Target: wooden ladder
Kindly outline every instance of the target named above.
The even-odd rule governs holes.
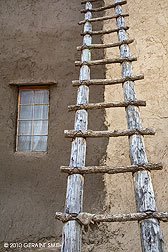
[[[76,61],[75,65],[80,67],[80,79],[72,82],[74,86],[78,86],[77,100],[77,104],[68,107],[69,111],[75,111],[75,123],[74,130],[64,130],[65,137],[72,138],[72,148],[71,152],[70,165],[61,167],[62,172],[68,173],[67,189],[65,207],[64,213],[56,212],[56,218],[65,223],[62,236],[62,252],[77,252],[81,251],[81,231],[82,225],[86,225],[97,222],[113,222],[140,221],[140,228],[142,251],[147,252],[162,252],[166,250],[160,229],[159,221],[168,221],[168,213],[157,211],[155,199],[150,173],[151,170],[160,170],[163,168],[161,163],[148,163],[143,140],[143,135],[154,135],[156,130],[149,128],[142,128],[138,106],[145,106],[146,102],[141,100],[137,100],[133,82],[144,78],[144,74],[133,75],[131,62],[138,59],[130,55],[129,44],[133,42],[133,39],[128,39],[126,32],[129,28],[125,25],[124,18],[128,16],[128,13],[123,13],[122,6],[128,2],[124,0],[115,0],[112,5],[96,8],[92,8],[92,3],[103,0],[84,0],[80,3],[85,4],[85,8],[80,11],[85,14],[85,19],[78,24],[84,24],[83,39],[83,45],[76,48],[81,51],[81,61]],[[125,172],[131,172],[133,173],[137,213],[121,214],[116,215],[108,214],[92,214],[82,212],[83,204],[83,194],[84,174],[103,173],[113,174]],[[86,149],[86,137],[118,137],[120,136],[128,136],[129,140],[130,160],[132,165],[126,166],[91,166],[85,167]],[[92,109],[113,108],[116,107],[125,107],[128,129],[108,131],[98,131],[88,130],[88,115],[87,110]],[[122,84],[124,93],[124,101],[118,102],[113,102],[89,103],[89,86],[94,85],[115,85]],[[122,68],[122,77],[115,79],[90,79],[90,67],[95,65],[106,64],[111,64],[113,63],[120,63]],[[96,60],[91,60],[91,49],[97,48],[109,48],[111,47],[119,47],[120,51],[120,57],[116,58]],[[96,35],[113,33],[118,32],[118,42],[106,44],[92,44],[92,36]],[[116,19],[117,28],[108,30],[92,31],[92,23],[109,19]],[[115,15],[92,18],[92,13],[99,12],[112,8],[115,10]]]

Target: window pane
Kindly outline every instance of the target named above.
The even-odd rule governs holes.
[[[48,105],[35,105],[34,110],[34,119],[48,119]]]
[[[18,136],[18,151],[26,151],[31,150],[31,138],[33,137],[29,136]]]
[[[36,151],[46,151],[47,149],[47,136],[33,136],[33,150]]]
[[[48,90],[35,90],[35,104],[48,104]]]
[[[32,135],[32,121],[19,121],[19,123],[18,134],[20,135],[24,134],[22,135]]]
[[[20,106],[19,113],[19,119],[33,119],[33,106]]]
[[[34,121],[34,135],[47,135],[48,133],[48,121]]]
[[[33,95],[34,91],[30,90],[20,90],[20,104],[33,104]]]
[[[17,127],[18,125],[17,134],[17,151],[47,151],[48,126],[49,98],[49,93],[48,89],[40,89],[40,87],[37,89],[33,89],[33,86],[32,89],[20,89],[19,94],[19,103],[18,116],[18,120]]]

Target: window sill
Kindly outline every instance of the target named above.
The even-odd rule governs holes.
[[[27,156],[37,156],[35,157],[39,156],[38,157],[47,155],[48,153],[48,151],[15,151],[14,154],[20,156],[18,155]]]

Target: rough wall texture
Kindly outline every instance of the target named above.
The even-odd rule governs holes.
[[[70,157],[71,141],[64,138],[63,129],[73,129],[74,113],[67,113],[67,106],[71,104],[75,104],[77,89],[73,88],[71,84],[72,80],[78,79],[79,73],[79,69],[75,69],[74,61],[80,57],[76,50],[76,46],[81,45],[82,41],[80,34],[81,28],[76,24],[84,17],[80,13],[81,6],[80,1],[76,0],[11,0],[0,0],[0,33],[1,41],[0,48],[1,52],[0,59],[1,66],[0,85],[0,94],[1,106],[0,121],[1,126],[0,139],[0,153],[1,173],[0,192],[1,196],[0,203],[1,210],[0,225],[0,239],[3,248],[3,241],[13,242],[16,241],[45,241],[46,237],[50,240],[53,236],[58,243],[61,234],[62,224],[55,221],[54,216],[56,211],[63,211],[66,191],[66,175],[60,173],[59,169],[60,165],[68,165]],[[48,153],[19,153],[15,152],[15,143],[17,108],[17,88],[10,88],[9,83],[14,81],[19,82],[33,82],[58,81],[58,85],[50,88],[50,111],[49,128]],[[97,208],[101,209],[104,196],[104,191],[102,176],[89,176],[86,181],[85,188],[85,210],[91,211],[91,208]],[[98,140],[88,141],[87,164],[92,165],[98,165],[106,150],[106,140],[100,139]],[[102,110],[89,114],[89,127],[92,129],[105,129],[104,123],[104,116]],[[90,93],[91,101],[102,101],[104,92],[102,86],[95,89],[91,89]],[[104,68],[97,67],[93,72],[93,77],[104,78]],[[97,57],[104,57],[100,52]],[[2,247],[0,251],[4,251]]]
[[[168,50],[168,40],[167,30],[168,24],[168,4],[167,0],[159,2],[155,0],[144,1],[134,0],[129,0],[127,5],[122,8],[130,14],[129,18],[125,18],[126,25],[130,27],[128,33],[130,38],[135,38],[136,42],[130,46],[132,56],[138,56],[138,61],[132,65],[134,74],[145,73],[145,80],[141,81],[135,82],[135,86],[138,99],[147,100],[147,107],[140,109],[142,121],[144,127],[154,127],[157,131],[155,136],[145,137],[145,142],[147,154],[149,162],[157,162],[162,161],[164,166],[164,170],[152,172],[152,179],[156,198],[157,206],[159,211],[168,211],[168,157],[167,153],[168,139],[168,134],[167,130],[168,122],[168,111],[167,107],[168,101],[168,89],[167,85],[168,77],[168,60],[167,56]],[[133,183],[131,174],[115,175],[116,176],[107,175],[104,177],[106,192],[106,208],[112,213],[121,213],[136,212]],[[108,227],[112,234],[108,244],[105,245],[104,251],[131,251],[135,252],[140,250],[139,228],[137,223],[126,223],[122,224],[110,224]],[[125,165],[130,163],[129,159],[128,138],[119,138],[117,139],[110,139],[107,149],[107,156],[106,165]],[[108,109],[106,112],[106,124],[109,129],[122,129],[127,128],[125,112],[124,109]],[[116,86],[105,88],[105,101],[118,101],[123,100],[123,95],[122,86]],[[121,76],[121,66],[111,65],[107,67],[106,78],[112,78]],[[106,50],[106,57],[109,58],[120,54],[118,48],[116,49],[110,49]],[[161,224],[166,243],[168,246],[168,229],[167,224]],[[104,42],[111,42],[117,40],[117,36],[113,34],[104,36]],[[109,21],[104,23],[104,28],[116,27],[115,21]],[[105,0],[106,5],[110,4],[111,0]]]
[[[1,197],[1,209],[0,240],[2,244],[0,251],[4,251],[3,246],[3,241],[36,242],[59,241],[60,239],[62,225],[54,220],[55,211],[63,211],[66,187],[66,176],[60,173],[59,166],[69,162],[71,144],[69,140],[64,139],[63,129],[72,129],[74,114],[67,114],[67,105],[75,103],[76,91],[71,85],[71,81],[78,78],[79,72],[74,66],[74,60],[80,57],[76,52],[76,46],[81,44],[82,39],[79,35],[81,30],[76,24],[83,17],[79,11],[81,7],[80,1],[74,0],[70,1],[66,0],[0,0],[0,19],[1,53],[0,57],[1,69],[0,83],[1,117],[0,149],[1,155],[1,181],[0,185]],[[158,172],[152,172],[152,176],[158,210],[167,212],[168,200],[168,186],[167,182],[168,172],[168,159],[167,155],[168,135],[167,130],[168,118],[167,114],[168,92],[167,81],[168,64],[167,60],[168,42],[167,28],[168,22],[168,5],[167,0],[158,1],[154,0],[143,1],[135,0],[129,0],[124,9],[129,12],[130,17],[126,19],[126,24],[130,26],[129,35],[137,40],[131,47],[132,55],[138,55],[138,62],[133,64],[134,73],[137,74],[141,72],[145,74],[145,80],[135,84],[138,99],[147,100],[147,107],[141,109],[141,116],[144,127],[153,127],[157,129],[157,134],[153,137],[145,137],[146,148],[149,162],[155,162],[162,161],[164,165],[164,171]],[[17,89],[8,87],[9,82],[14,81],[20,82],[24,81],[31,82],[50,81],[58,81],[58,86],[50,88],[50,113],[49,130],[48,153],[15,153],[15,144],[17,103]],[[131,175],[104,175],[104,186],[102,176],[86,176],[85,199],[85,210],[96,212],[103,210],[113,213],[136,212],[132,179]],[[140,245],[138,223],[124,223],[122,224],[115,224],[92,226],[88,230],[84,230],[83,240],[84,244],[83,252],[131,251],[136,252],[141,250]],[[88,141],[87,165],[99,164],[107,150],[107,156],[105,161],[106,165],[122,165],[129,164],[128,151],[128,139],[123,137],[118,139],[110,139],[106,150],[106,140],[102,139]],[[124,109],[107,109],[106,114],[106,128],[103,124],[104,118],[103,112],[95,111],[89,114],[89,128],[97,130],[110,129],[122,129],[127,127]],[[106,87],[104,94],[106,101],[123,100],[122,86]],[[91,102],[103,101],[103,87],[90,88]],[[106,69],[106,78],[121,76],[121,66],[108,65]],[[104,67],[94,67],[92,71],[92,78],[104,78]],[[106,57],[119,55],[119,50],[113,48],[105,51]],[[117,34],[104,36],[104,42],[117,41]],[[165,240],[168,245],[168,233],[167,224],[161,224]],[[104,22],[104,28],[116,27],[115,20]],[[102,58],[104,55],[95,50],[94,59]],[[100,37],[93,41],[100,44]],[[105,4],[110,4],[112,0],[105,0]],[[94,30],[102,28],[94,26]],[[110,10],[106,14],[114,12]],[[103,193],[105,187],[106,195]],[[49,252],[44,249],[42,251]]]

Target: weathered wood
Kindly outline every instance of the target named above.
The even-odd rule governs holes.
[[[133,172],[148,170],[146,171],[153,170],[162,170],[163,168],[163,167],[162,163],[149,163],[147,164],[132,165],[126,166],[97,166],[79,167],[75,167],[61,166],[60,168],[61,172],[62,172],[70,174],[88,174],[103,173],[110,174],[125,173],[130,172],[135,173]]]
[[[153,135],[155,134],[155,130],[151,128],[136,128],[138,129],[133,128],[133,129],[120,130],[106,131],[102,131],[84,130],[64,130],[64,136],[68,138],[81,137],[90,137],[94,138],[99,137],[116,137],[123,136],[140,135]]]
[[[120,222],[137,221],[141,221],[145,219],[154,218],[158,219],[159,221],[168,222],[168,212],[156,212],[148,211],[150,212],[145,212],[141,213],[141,212],[136,213],[122,214],[92,214],[84,212],[82,212],[79,214],[78,215],[74,214],[69,214],[58,212],[56,212],[55,218],[63,222],[66,222],[70,220],[76,220],[82,225],[90,225],[88,224],[99,222],[97,223],[104,222]]]
[[[146,102],[144,101],[138,100],[134,100],[136,101],[131,101],[115,102],[107,102],[97,103],[93,103],[77,105],[72,105],[68,106],[68,110],[71,111],[75,111],[81,109],[86,109],[84,110],[93,109],[100,109],[109,108],[122,107],[126,107],[130,105],[139,106],[146,106]]]
[[[82,61],[75,61],[75,66],[79,66],[86,65],[90,66],[99,65],[109,64],[116,63],[121,63],[131,61],[129,62],[134,61],[138,60],[137,59],[137,57],[133,56],[131,57],[120,58],[106,59],[96,60],[90,61],[86,61],[80,62]]]
[[[127,30],[130,28],[127,26],[124,27],[118,28],[106,30],[92,31],[85,32],[81,32],[82,37],[83,36],[87,34],[92,35],[101,35],[108,34],[112,33],[117,32],[122,29]]]
[[[134,173],[134,182],[135,194],[136,200],[137,212],[156,211],[156,205],[153,188],[151,180],[150,173],[146,171]],[[147,220],[144,220],[140,223],[142,251],[145,252],[154,251],[161,252],[165,251],[165,249],[159,223],[157,219],[151,218]],[[143,138],[139,135],[133,135],[129,137],[129,142],[130,156],[131,164],[135,165],[142,163],[148,163],[144,145]],[[134,106],[130,106],[126,108],[127,122],[129,129],[136,128],[141,128],[141,122],[138,108]],[[131,81],[129,81],[124,83],[123,87],[124,91],[124,96],[126,101],[136,99],[136,94],[134,88],[134,83]],[[132,68],[130,62],[124,62],[122,65],[122,76],[124,77],[132,75]],[[120,47],[120,56],[124,58],[130,56],[130,53],[128,45],[124,45]],[[122,41],[127,39],[126,31],[121,29],[118,33],[118,40]],[[116,19],[117,23],[118,28],[125,26],[124,20],[123,16]],[[117,15],[122,14],[122,7],[118,5],[115,9],[115,14]],[[120,2],[120,0],[114,0],[114,4]]]
[[[82,175],[78,174],[74,174],[68,177],[66,198],[65,207],[64,213],[75,213],[77,214],[81,212],[83,207],[83,189],[84,179]],[[81,227],[78,222],[75,220],[67,223],[64,226],[62,237],[62,252],[81,252]],[[77,166],[81,167],[85,166],[86,148],[86,139],[81,137],[77,137],[72,141],[72,145],[70,163],[70,167]],[[78,131],[79,130],[87,130],[88,122],[88,116],[87,111],[83,109],[76,112],[74,129]],[[89,90],[87,86],[81,85],[78,90],[77,100],[77,104],[87,104],[89,100]],[[80,81],[86,80],[90,80],[90,68],[84,64],[80,69]],[[82,62],[91,60],[91,52],[87,49],[82,50],[81,59]],[[85,35],[83,39],[83,44],[90,45],[92,40],[90,35]],[[84,26],[84,32],[93,31],[90,23],[86,22]],[[90,12],[85,13],[85,19],[89,20],[92,16]],[[93,6],[90,3],[86,3],[86,8]]]
[[[124,44],[130,44],[134,42],[134,39],[127,39],[127,40],[119,42],[114,43],[98,44],[94,44],[87,46],[89,45],[85,45],[79,46],[78,45],[77,50],[80,51],[84,49],[99,49],[110,48],[120,46]]]
[[[88,0],[90,1],[86,0],[84,0],[80,2],[82,3],[80,4],[87,4],[85,3],[89,2],[91,3],[100,1],[104,2],[101,0]]]
[[[140,75],[125,76],[127,77],[116,79],[101,79],[85,80],[81,81],[77,80],[72,81],[73,86],[85,85],[89,86],[90,85],[110,85],[123,83],[127,81],[133,81],[140,80],[144,79],[144,74],[138,74]]]
[[[62,236],[62,243],[61,252],[73,252],[77,251],[77,252],[81,251],[81,224],[76,220],[73,220],[69,221],[64,224]]]
[[[103,11],[109,9],[114,8],[118,5],[123,5],[127,3],[127,2],[128,1],[124,0],[119,3],[115,3],[110,5],[97,8],[87,9],[89,10],[83,9],[82,8],[81,13],[86,13],[87,11],[96,12]]]
[[[122,13],[124,14],[114,15],[109,16],[94,18],[86,20],[83,20],[78,23],[80,25],[87,23],[85,22],[89,22],[92,23],[90,22],[105,21],[105,20],[114,19],[120,17],[126,17],[130,15],[127,13]]]
[[[57,82],[53,82],[55,81],[51,82],[45,81],[47,82],[12,82],[8,84],[11,86],[17,86],[15,87],[20,86],[45,86],[56,85],[59,83]]]

